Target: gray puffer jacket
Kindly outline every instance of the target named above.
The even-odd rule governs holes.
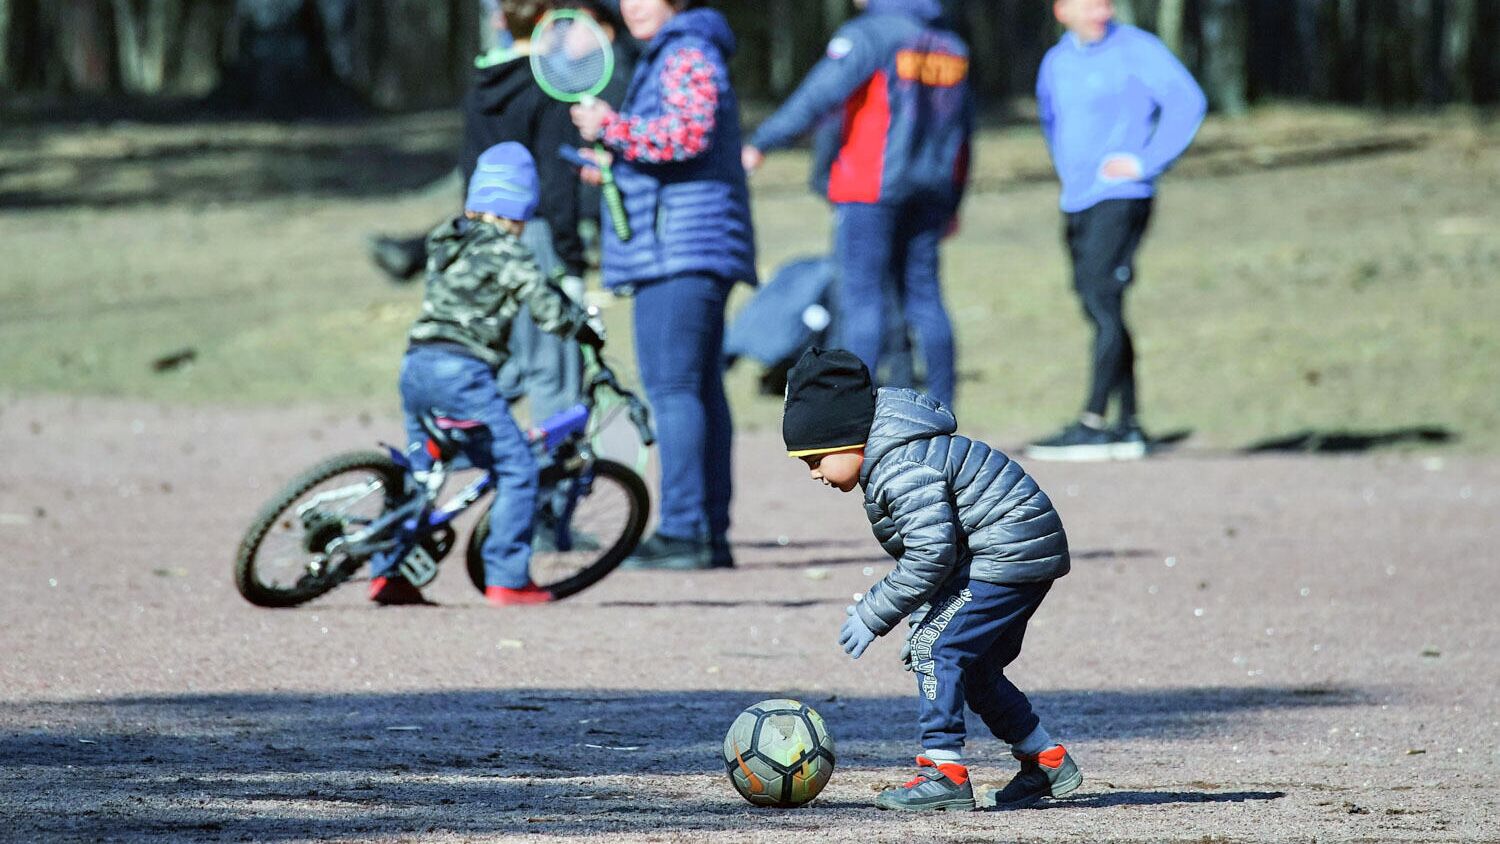
[[[951,412],[934,400],[909,389],[881,389],[860,475],[868,518],[883,549],[899,562],[894,570],[871,588],[856,610],[870,630],[882,636],[922,605],[954,574],[968,566],[968,577],[990,583],[1031,583],[1055,579],[1069,572],[1070,560],[1064,528],[1049,498],[1016,462],[986,444],[955,434],[957,422]]]

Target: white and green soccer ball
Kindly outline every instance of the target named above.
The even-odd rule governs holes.
[[[745,709],[733,722],[724,740],[723,755],[729,777],[736,790],[753,805],[787,808],[801,806],[813,800],[827,784],[835,765],[835,747],[822,718],[811,708],[795,700],[771,698]]]

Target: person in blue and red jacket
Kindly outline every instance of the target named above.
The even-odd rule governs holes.
[[[967,177],[975,113],[969,78],[969,52],[961,38],[941,25],[942,8],[938,0],[856,0],[865,12],[840,28],[828,45],[826,54],[782,107],[760,126],[741,155],[746,171],[758,169],[765,152],[787,146],[816,127],[822,117],[842,111],[841,143],[828,180],[827,197],[836,207],[835,251],[840,270],[839,313],[840,345],[856,354],[871,371],[877,371],[887,315],[881,286],[888,273],[895,279],[905,316],[914,330],[926,365],[927,393],[951,408],[954,399],[955,361],[953,333],[940,290],[939,243],[954,226]]]
[[[726,300],[735,281],[756,282],[755,251],[746,175],[740,163],[741,139],[737,98],[729,78],[728,62],[736,42],[725,18],[698,0],[621,0],[621,16],[643,51],[619,112],[599,102],[574,106],[573,119],[586,140],[602,139],[610,155],[633,235],[623,242],[610,225],[603,225],[603,277],[607,288],[633,291],[635,343],[640,376],[656,415],[661,466],[661,514],[657,529],[625,564],[629,567],[681,569],[722,568],[734,565],[727,537],[730,516],[732,423],[724,390],[722,349]]]

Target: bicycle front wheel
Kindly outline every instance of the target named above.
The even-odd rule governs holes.
[[[551,592],[557,601],[575,594],[598,582],[618,566],[638,546],[649,515],[649,496],[645,483],[635,471],[615,461],[600,459],[592,464],[592,479],[586,488],[571,490],[564,485],[582,483],[579,477],[564,478],[559,490],[544,489],[535,525],[531,574],[536,585]],[[472,584],[482,593],[486,586],[483,546],[489,534],[490,501],[470,537],[467,550],[467,568]]]
[[[343,540],[377,520],[387,509],[396,506],[404,493],[404,471],[387,456],[370,450],[339,455],[316,465],[294,479],[261,509],[243,538],[236,557],[234,575],[236,588],[245,599],[258,606],[275,608],[295,606],[310,601],[337,586],[365,561],[351,558],[342,552]]]

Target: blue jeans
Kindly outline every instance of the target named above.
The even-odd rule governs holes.
[[[873,373],[877,372],[888,318],[904,318],[914,331],[926,366],[927,393],[951,409],[955,390],[955,351],[953,330],[941,296],[939,245],[952,214],[941,205],[926,201],[898,205],[843,203],[836,207],[835,253],[841,271],[837,301],[840,345],[860,358]],[[888,274],[894,281],[902,315],[888,315],[883,287]]]
[[[490,532],[483,547],[487,585],[519,589],[530,583],[531,536],[537,496],[537,465],[529,444],[510,414],[507,403],[498,391],[495,375],[489,365],[460,351],[461,347],[442,343],[412,346],[403,360],[400,387],[409,443],[422,445],[428,437],[418,421],[421,414],[433,410],[453,419],[483,421],[488,432],[472,438],[466,455],[475,467],[490,470],[495,482],[495,495],[490,517]],[[390,573],[398,560],[372,561],[372,577]]]
[[[724,311],[731,284],[712,276],[688,274],[642,284],[635,290],[634,331],[638,366],[645,391],[654,412],[662,475],[658,535],[681,539],[723,536],[728,531],[731,494],[731,451],[733,428],[723,382]]]
[[[918,679],[919,711],[923,748],[962,751],[966,734],[964,715],[966,705],[978,714],[996,737],[1012,745],[1027,737],[1039,723],[1026,696],[1004,675],[1004,669],[1019,656],[1027,624],[1052,585],[1050,581],[1032,584],[999,585],[960,577],[937,593],[912,635],[912,663]]]

